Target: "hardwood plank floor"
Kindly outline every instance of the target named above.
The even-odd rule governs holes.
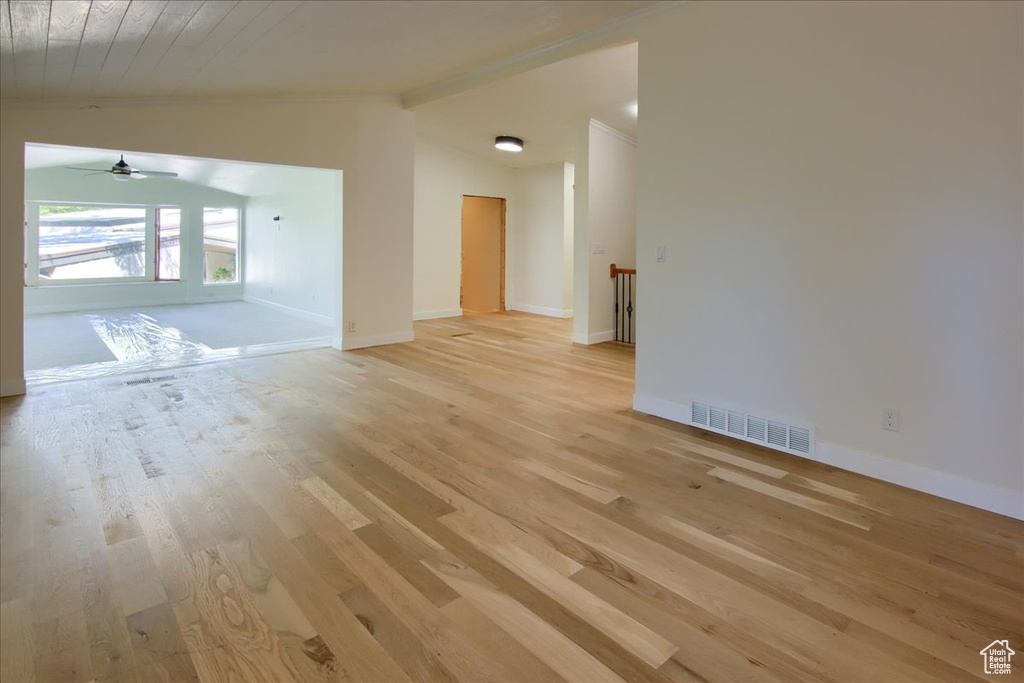
[[[348,352],[323,349],[178,369],[174,379],[126,387],[124,377],[49,385],[0,404],[0,634],[0,680],[23,681],[369,681],[949,681],[985,680],[979,650],[996,638],[1024,648],[1024,523],[632,412],[633,350],[616,345],[573,346],[568,323],[519,313],[417,322],[415,343]]]

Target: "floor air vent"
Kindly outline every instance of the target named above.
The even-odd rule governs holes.
[[[814,437],[813,428],[794,425],[757,416],[702,400],[692,400],[691,405],[691,425],[800,456],[809,456],[813,455]]]
[[[125,382],[126,386],[136,386],[140,385],[171,380],[176,379],[176,376],[172,375],[166,375],[166,376],[142,378]]]

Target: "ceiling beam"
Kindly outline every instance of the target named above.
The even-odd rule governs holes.
[[[408,109],[414,109],[434,101],[441,99],[578,55],[598,49],[636,42],[638,37],[637,28],[644,20],[661,13],[679,9],[689,4],[691,0],[664,0],[622,16],[616,20],[537,48],[503,61],[458,75],[421,88],[415,89],[401,95],[402,106]]]

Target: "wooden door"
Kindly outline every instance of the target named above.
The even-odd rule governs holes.
[[[504,265],[505,199],[492,197],[464,196],[462,213],[461,306],[463,310],[473,312],[491,312],[504,310]]]

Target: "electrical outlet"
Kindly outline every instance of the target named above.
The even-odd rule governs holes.
[[[900,423],[899,412],[897,409],[889,408],[883,408],[883,429],[895,432],[900,432]]]
[[[603,243],[593,243],[592,254],[604,254],[604,247]]]
[[[348,324],[348,332],[355,332],[356,330],[355,322],[353,321],[349,321]]]

